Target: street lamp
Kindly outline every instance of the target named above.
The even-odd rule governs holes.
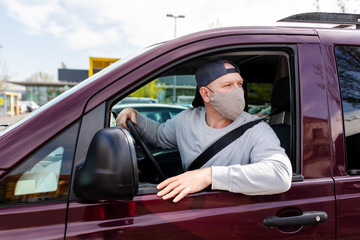
[[[174,38],[176,38],[176,22],[177,18],[185,18],[185,16],[183,15],[178,15],[176,16],[172,14],[168,14],[165,16],[174,18]]]
[[[170,17],[174,18],[174,38],[176,38],[176,22],[177,18],[185,18],[185,16],[183,15],[178,15],[176,16],[172,14],[167,14],[166,17]],[[176,75],[174,75],[173,80],[173,105],[176,101]]]

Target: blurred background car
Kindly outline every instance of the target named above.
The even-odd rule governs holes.
[[[122,104],[122,102],[117,103],[119,104],[114,105],[111,111],[113,117],[111,123],[112,126],[116,126],[115,121],[116,118],[121,111],[126,108],[133,108],[144,116],[160,123],[166,122],[167,120],[172,118],[182,111],[188,108],[185,108],[187,107],[177,105],[157,104],[156,103],[148,104],[141,103],[141,104],[134,103],[130,104]]]
[[[158,103],[158,100],[156,99],[144,97],[125,97],[125,98],[121,100],[118,104],[122,104],[139,103]]]
[[[38,104],[33,101],[19,101],[20,112],[22,113],[31,112],[35,111],[36,110],[40,107]]]
[[[259,117],[265,117],[269,115],[271,111],[271,106],[269,105],[250,105],[249,103],[248,108],[248,113],[255,115]]]

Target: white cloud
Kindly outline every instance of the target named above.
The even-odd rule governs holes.
[[[0,52],[6,58],[10,71],[16,72],[21,80],[40,70],[54,74],[62,61],[72,68],[88,68],[88,56],[107,57],[124,57],[151,44],[165,41],[174,38],[174,19],[166,17],[166,14],[185,15],[185,19],[177,19],[177,37],[202,30],[210,29],[209,25],[225,27],[229,26],[276,25],[276,20],[298,13],[316,11],[316,2],[319,2],[320,11],[339,12],[338,0],[304,0],[298,1],[290,0],[228,0],[224,1],[214,0],[140,0],[134,1],[116,0],[0,0],[0,9],[7,14],[0,15],[2,27],[5,33],[2,37],[0,44],[4,46]],[[360,8],[360,0],[341,0],[346,3],[347,12],[357,12]]]
[[[95,12],[91,12],[92,7],[83,6],[83,8],[77,8],[75,3],[75,6],[69,7],[69,4],[60,4],[60,1],[53,0],[47,2],[39,1],[28,1],[14,0],[4,2],[7,8],[8,14],[19,22],[24,25],[26,34],[38,35],[49,34],[66,46],[72,49],[85,49],[100,46],[120,40],[121,33],[121,29],[116,29],[111,22],[106,24],[106,19],[102,16],[98,16]],[[67,1],[71,2],[75,1]]]
[[[7,1],[3,3],[6,5],[8,11],[7,11],[10,16],[18,21],[28,28],[26,28],[27,33],[32,34],[37,34],[42,32],[42,28],[48,19],[50,15],[56,13],[58,6],[56,0],[52,0],[45,2],[40,3],[42,4],[27,4],[23,1]]]
[[[223,2],[216,0],[203,0],[199,1],[189,0],[176,1],[170,0],[155,0],[151,1],[145,0],[130,1],[112,0],[49,0],[45,1],[39,0],[12,0],[3,2],[10,16],[24,25],[27,33],[36,34],[50,34],[59,40],[66,41],[66,45],[72,48],[100,46],[109,42],[120,41],[126,41],[130,44],[138,46],[145,45],[158,41],[162,41],[173,37],[174,21],[164,15],[168,13],[186,15],[185,19],[177,19],[177,36],[209,28],[209,24],[218,22],[222,26],[245,25],[273,25],[278,18],[305,11],[315,11],[316,0],[293,1],[285,6],[283,0],[255,0],[230,0]],[[319,1],[321,10],[331,11],[339,10],[336,0],[325,0]],[[80,34],[90,37],[83,45],[78,43],[85,39]],[[349,7],[353,8],[355,1],[345,1]]]
[[[292,14],[316,10],[315,0],[291,1],[277,0],[244,0],[240,1],[236,0],[221,1],[215,0],[184,0],[180,1],[168,0],[141,0],[133,1],[111,0],[46,0],[2,0],[8,15],[23,25],[25,33],[36,35],[49,35],[55,39],[59,45],[74,50],[85,50],[89,52],[114,52],[105,48],[117,46],[116,53],[126,52],[130,49],[142,48],[146,46],[173,38],[174,34],[174,19],[166,17],[166,13],[186,15],[184,19],[177,19],[177,36],[183,35],[197,31],[208,29],[210,24],[218,25],[223,27],[245,25],[275,25],[277,20]],[[339,9],[336,0],[320,0],[320,10],[329,11],[335,11]],[[349,0],[346,5],[359,7],[359,3],[354,0]]]

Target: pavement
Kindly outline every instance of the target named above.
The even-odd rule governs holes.
[[[11,125],[24,118],[29,115],[29,113],[25,113],[23,114],[17,115],[12,117],[10,116],[0,116],[0,125],[7,124]],[[0,127],[0,131],[4,129],[1,129],[4,127]]]

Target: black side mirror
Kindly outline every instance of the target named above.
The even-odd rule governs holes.
[[[84,164],[76,168],[75,190],[77,195],[82,198],[92,200],[109,200],[132,199],[137,192],[138,188],[138,184],[137,161],[133,141],[130,135],[126,130],[118,128],[106,128],[98,131],[94,136],[89,147],[87,155]]]

